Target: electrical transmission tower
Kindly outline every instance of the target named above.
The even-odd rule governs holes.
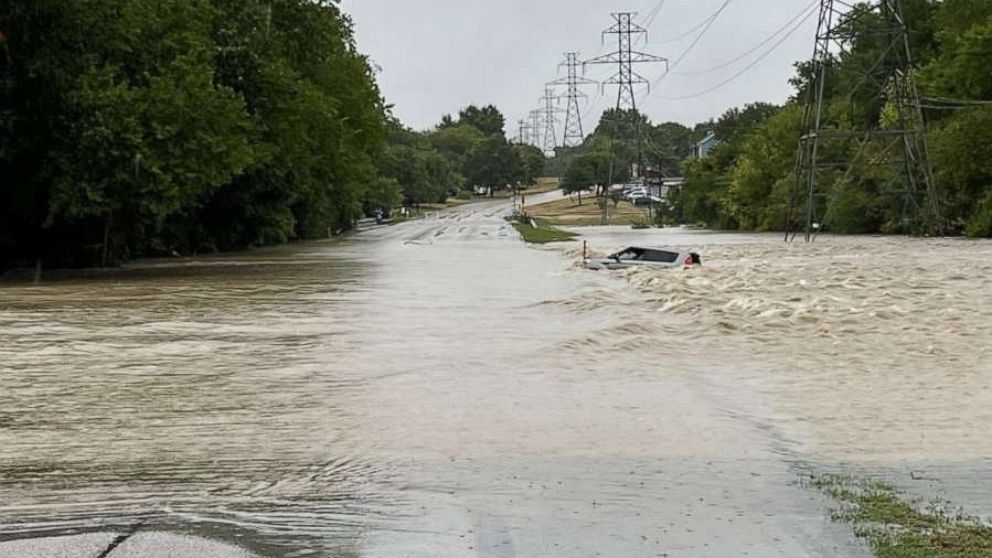
[[[542,129],[544,109],[539,109],[530,111],[530,121],[531,141],[530,143],[536,147],[541,148],[540,130]]]
[[[546,87],[544,96],[540,99],[543,103],[542,115],[544,126],[543,149],[546,155],[552,155],[556,154],[557,142],[556,126],[558,122],[557,115],[561,110],[555,106],[557,99],[554,90],[550,87]]]
[[[596,81],[577,75],[581,63],[578,59],[578,54],[574,52],[565,53],[566,60],[559,65],[559,69],[566,68],[566,77],[550,82],[549,86],[566,86],[566,93],[557,97],[561,99],[566,99],[567,104],[562,143],[563,147],[578,147],[583,143],[585,138],[579,106],[579,99],[588,98],[586,94],[580,90],[580,86],[598,84]]]
[[[829,223],[840,193],[849,187],[857,170],[890,165],[893,171],[890,183],[883,186],[882,193],[902,205],[901,229],[919,234],[941,233],[940,209],[927,147],[926,126],[914,77],[914,65],[901,0],[877,0],[842,13],[838,8],[851,6],[842,0],[820,0],[819,20],[803,119],[803,129],[796,158],[795,181],[791,192],[786,227],[786,240],[793,240],[801,229],[809,242]],[[842,76],[836,52],[849,57],[855,38],[879,42],[881,55],[859,69],[856,76]],[[841,107],[830,103],[830,92],[846,94],[847,105]],[[845,83],[855,83],[848,91],[833,91]]]
[[[527,144],[531,142],[531,127],[525,119],[521,119],[519,122],[518,143],[522,145]]]
[[[632,21],[637,14],[630,12],[612,13],[616,23],[603,33],[604,40],[607,35],[617,35],[617,51],[585,61],[582,66],[593,64],[609,64],[618,66],[618,72],[604,81],[603,85],[618,85],[617,110],[613,143],[620,128],[619,115],[624,108],[630,109],[630,113],[634,121],[638,143],[638,168],[643,169],[643,144],[634,86],[645,85],[650,88],[650,81],[637,73],[633,69],[636,64],[653,63],[664,63],[667,71],[668,60],[660,56],[633,50],[634,36],[643,35],[647,40],[647,30]],[[614,172],[614,164],[611,144],[610,171],[609,181],[612,183]]]

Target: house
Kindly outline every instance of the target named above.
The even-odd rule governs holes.
[[[715,132],[711,131],[699,142],[693,144],[692,149],[692,160],[699,160],[707,157],[710,153],[719,143],[719,141],[716,136]]]

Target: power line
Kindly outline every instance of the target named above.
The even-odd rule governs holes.
[[[667,0],[660,0],[652,10],[650,11],[643,24],[644,28],[650,28],[653,22],[662,10]]]
[[[705,21],[700,31],[693,41],[671,65],[667,68],[665,73],[658,77],[651,85],[656,86],[678,66],[698,44],[722,13],[734,0],[724,0],[723,4]]]
[[[716,13],[710,15],[697,24],[678,36],[674,38],[658,42],[650,42],[649,45],[654,46],[658,46],[676,43],[680,42],[684,39],[692,35],[698,30],[711,24],[711,21],[721,12],[727,7],[725,6],[721,6]],[[735,0],[730,0],[726,3],[731,3]]]
[[[667,100],[684,100],[691,99],[703,96],[718,90],[736,80],[765,60],[792,35],[801,28],[803,24],[815,14],[817,10],[812,10],[792,29],[757,59],[727,79],[714,86],[699,92],[688,95],[676,96],[659,96],[659,98]]]
[[[757,45],[738,56],[724,63],[705,70],[682,72],[673,71],[672,74],[685,76],[700,75],[711,73],[724,69],[744,59],[769,43],[809,12],[813,10],[819,1],[815,0],[809,4],[799,13]],[[807,15],[806,19],[811,16]]]
[[[683,60],[691,53],[712,26],[723,12],[734,0],[725,0],[721,6],[711,17],[691,44],[687,48],[671,65],[669,72],[678,67]],[[656,81],[656,83],[665,76],[664,75]]]
[[[598,103],[605,95],[605,91],[601,88],[596,97],[590,102],[588,107],[582,115],[582,120],[587,121],[593,112],[599,107]]]

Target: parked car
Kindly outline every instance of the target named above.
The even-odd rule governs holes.
[[[702,265],[700,254],[681,250],[641,247],[629,247],[606,258],[586,259],[585,264],[588,269],[595,270],[614,270],[625,269],[635,266],[643,266],[659,268],[676,268],[683,267],[687,268]]]
[[[636,205],[647,205],[661,203],[665,200],[657,196],[651,195],[645,195],[643,196],[639,196],[630,200],[630,202]]]
[[[635,200],[648,197],[649,193],[646,189],[638,188],[626,192],[624,196],[625,199],[633,203]]]

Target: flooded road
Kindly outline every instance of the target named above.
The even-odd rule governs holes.
[[[778,237],[673,231],[582,230],[593,247],[605,250],[633,243],[686,245],[701,249],[706,267],[694,271],[594,274],[577,268],[577,248],[527,248],[503,219],[506,202],[487,202],[345,239],[185,262],[147,262],[110,273],[51,275],[41,286],[0,282],[0,541],[78,532],[125,530],[141,520],[145,529],[207,536],[267,557],[600,556],[868,556],[846,527],[829,522],[829,504],[795,483],[807,468],[886,473],[902,480],[912,473],[977,514],[991,516],[992,439],[986,427],[992,420],[992,244],[944,240],[822,238],[817,244],[784,246]]]

